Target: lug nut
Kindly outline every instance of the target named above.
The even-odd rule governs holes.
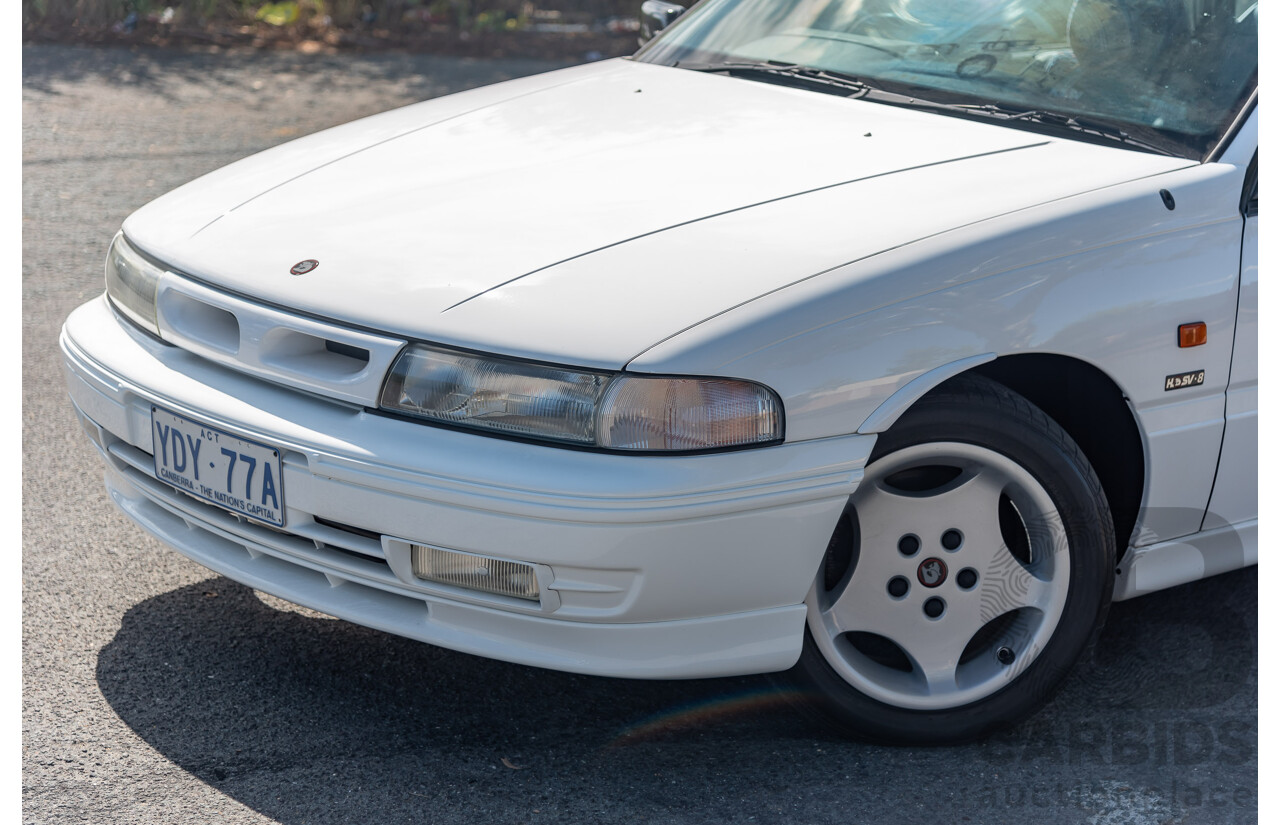
[[[967,590],[973,588],[977,581],[978,575],[976,571],[972,568],[965,568],[958,573],[956,577],[956,582],[962,589]]]
[[[940,598],[936,597],[932,597],[925,602],[923,608],[927,617],[935,619],[942,615],[945,609],[945,602]]]
[[[914,556],[919,550],[921,545],[919,538],[909,534],[904,536],[899,540],[898,545],[899,552],[906,557]]]
[[[954,551],[959,548],[963,540],[962,534],[957,529],[949,529],[942,534],[941,543],[944,548],[949,551]]]
[[[904,577],[898,576],[893,578],[888,582],[887,589],[890,596],[896,599],[905,596],[909,589],[909,581]]]
[[[999,662],[1003,665],[1009,665],[1013,663],[1015,659],[1015,655],[1013,650],[1007,646],[1003,646],[998,649],[996,656]]]

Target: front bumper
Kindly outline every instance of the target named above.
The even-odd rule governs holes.
[[[142,527],[204,566],[261,591],[357,623],[467,653],[572,672],[643,678],[691,678],[774,671],[793,665],[802,645],[806,594],[847,497],[855,490],[875,436],[852,436],[700,456],[634,456],[570,450],[426,426],[280,387],[154,341],[120,322],[102,298],[75,310],[63,329],[61,344],[70,394],[84,428],[106,461],[106,484],[115,504]],[[152,473],[150,410],[153,404],[282,450],[286,511],[283,531],[246,520],[157,481]],[[392,553],[406,541],[537,564],[547,579],[541,602],[522,601],[418,580]]]

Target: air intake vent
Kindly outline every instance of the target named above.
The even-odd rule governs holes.
[[[342,326],[325,320],[298,315],[217,290],[168,271],[161,276],[157,289],[157,320],[161,337],[170,343],[225,366],[272,381],[366,406],[376,406],[383,378],[406,341]]]

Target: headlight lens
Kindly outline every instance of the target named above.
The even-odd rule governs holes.
[[[594,443],[594,405],[609,376],[599,373],[574,372],[527,363],[495,360],[415,345],[401,354],[393,366],[381,400],[383,407],[442,422],[473,426],[516,435],[546,438],[586,444]]]
[[[779,396],[761,385],[731,379],[679,377],[672,378],[577,370],[481,356],[417,345],[406,348],[392,367],[381,401],[383,408],[431,420],[515,435],[625,451],[693,451],[768,443],[782,440],[783,412]]]
[[[117,308],[141,326],[158,335],[156,300],[157,289],[162,270],[148,262],[134,249],[130,246],[121,233],[116,235],[109,250],[105,265],[106,292]]]
[[[659,378],[619,375],[611,383],[600,404],[597,422],[600,446],[613,449],[648,451],[690,451],[756,444],[782,440],[782,404],[775,393],[760,385],[738,380],[705,378]]]

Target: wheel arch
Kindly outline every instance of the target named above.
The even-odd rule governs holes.
[[[1046,413],[1075,440],[1098,475],[1109,504],[1115,528],[1117,559],[1125,553],[1138,517],[1146,482],[1146,454],[1140,428],[1122,389],[1106,373],[1090,363],[1071,356],[1045,353],[1024,353],[996,357],[991,354],[964,359],[926,373],[895,394],[869,417],[860,432],[882,432],[912,405],[960,375],[977,374],[989,378],[1022,395]]]

